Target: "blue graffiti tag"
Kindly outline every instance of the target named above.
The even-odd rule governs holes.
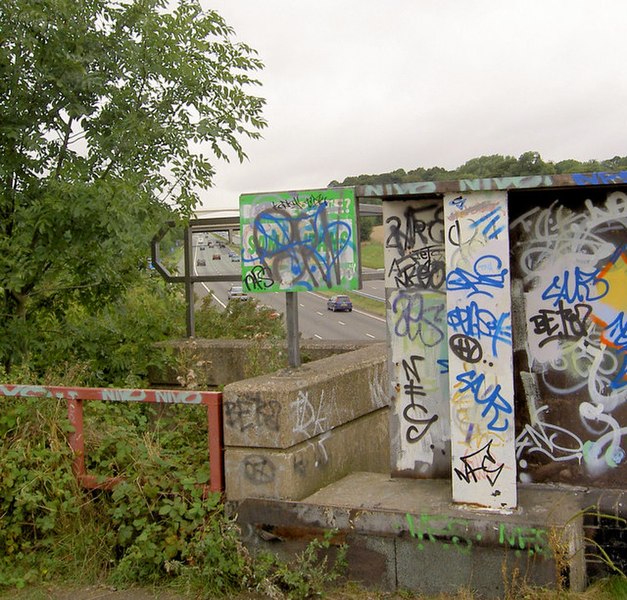
[[[317,204],[312,204],[300,214],[294,215],[282,209],[274,208],[262,211],[255,219],[253,240],[254,252],[253,257],[244,260],[248,263],[261,263],[274,281],[281,281],[285,274],[289,272],[293,286],[300,286],[307,290],[314,289],[321,281],[329,287],[341,281],[340,260],[345,250],[352,247],[352,233],[351,222],[339,219],[331,220],[327,209],[328,204],[325,200]]]
[[[492,356],[498,356],[497,349],[498,342],[512,346],[512,336],[510,316],[510,312],[503,312],[497,317],[488,309],[481,308],[474,301],[466,306],[454,308],[447,313],[447,323],[453,332],[460,332],[477,339],[488,338],[492,340]]]
[[[429,305],[421,294],[401,290],[392,302],[391,308],[394,315],[394,334],[399,337],[406,337],[411,341],[420,340],[425,347],[434,347],[441,342],[445,335],[443,317],[445,306],[444,302]]]
[[[625,312],[621,311],[610,324],[607,325],[603,332],[603,337],[602,339],[612,346],[622,351],[627,351],[627,322],[625,319]]]
[[[447,290],[452,291],[470,291],[469,298],[476,294],[483,294],[489,297],[493,297],[493,294],[484,288],[490,288],[503,289],[508,269],[502,267],[502,261],[499,257],[492,255],[486,255],[476,260],[472,273],[461,268],[457,268],[448,273],[446,280]]]
[[[551,283],[548,285],[542,294],[542,299],[546,300],[553,299],[553,306],[557,306],[560,300],[564,300],[568,303],[581,302],[589,302],[601,299],[609,292],[609,284],[606,280],[599,276],[599,271],[586,272],[577,267],[573,271],[565,270],[562,276],[558,275],[554,276]]]
[[[501,384],[487,386],[482,394],[481,389],[485,382],[485,375],[476,373],[473,369],[464,373],[457,374],[456,380],[464,385],[458,389],[462,393],[468,390],[472,391],[475,403],[486,406],[482,411],[481,416],[484,417],[491,411],[493,411],[493,415],[487,426],[490,431],[506,431],[509,426],[509,421],[506,417],[499,425],[498,423],[501,417],[501,413],[508,414],[512,414],[512,406],[501,394]]]
[[[501,207],[499,206],[486,214],[476,221],[474,221],[470,226],[471,229],[478,229],[480,225],[484,223],[489,219],[491,219],[480,232],[488,238],[486,239],[494,239],[498,238],[498,234],[502,232],[505,228],[505,226],[496,227],[496,225],[501,218],[500,211]],[[494,229],[490,234],[490,229],[494,228]]]

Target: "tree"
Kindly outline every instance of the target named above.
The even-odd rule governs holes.
[[[215,11],[203,12],[197,0],[0,0],[0,359],[7,368],[13,358],[36,350],[37,332],[51,325],[63,327],[63,316],[69,305],[78,302],[95,310],[131,282],[147,256],[149,239],[159,222],[172,212],[185,219],[199,201],[198,190],[211,186],[214,159],[245,158],[241,138],[258,138],[265,123],[262,114],[264,100],[248,92],[249,87],[258,83],[252,75],[263,66],[250,46],[233,41],[233,31]]]

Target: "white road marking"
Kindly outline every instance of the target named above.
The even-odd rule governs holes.
[[[374,335],[367,333],[366,332],[366,336],[373,339],[376,339]]]
[[[322,339],[322,337],[320,335],[316,334],[314,334],[314,337],[318,339]]]
[[[346,323],[341,321],[338,321],[339,324],[343,326],[347,324]]]

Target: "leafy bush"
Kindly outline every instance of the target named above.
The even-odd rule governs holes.
[[[206,485],[210,478],[206,442],[206,414],[203,407],[170,405],[161,407],[85,402],[87,468],[90,473],[104,477],[116,474],[124,479],[111,491],[86,491],[78,488],[71,470],[72,457],[66,437],[69,430],[65,402],[49,399],[4,399],[0,420],[0,589],[53,579],[72,578],[74,584],[104,581],[120,586],[140,584],[167,584],[194,589],[207,597],[252,589],[272,598],[304,598],[317,593],[338,575],[318,553],[329,546],[329,541],[315,542],[292,564],[286,565],[269,555],[251,556],[242,545],[234,520],[226,515],[218,494],[207,493]]]
[[[196,336],[214,339],[220,338],[239,339],[285,339],[285,330],[281,316],[276,310],[258,303],[254,298],[248,301],[231,300],[224,311],[219,310],[208,295],[203,299],[200,309],[196,311]]]

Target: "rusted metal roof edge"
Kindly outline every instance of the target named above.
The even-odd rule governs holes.
[[[449,181],[415,182],[364,185],[356,186],[356,198],[381,198],[391,196],[435,196],[446,193],[487,191],[520,190],[524,189],[605,186],[627,184],[627,170],[615,172],[578,173],[554,175],[536,175],[488,178],[482,179],[465,179]]]

